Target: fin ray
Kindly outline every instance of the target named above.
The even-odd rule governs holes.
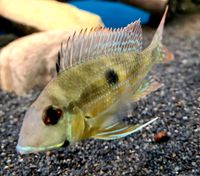
[[[152,56],[156,62],[157,63],[159,63],[163,61],[165,63],[170,61],[173,60],[174,57],[172,53],[162,44],[163,32],[165,20],[167,15],[168,7],[168,5],[165,10],[164,14],[158,27],[155,33],[151,43],[150,44],[144,51],[144,53],[148,52],[153,53],[153,56]]]
[[[142,31],[139,19],[126,27],[117,29],[101,28],[88,29],[82,30],[78,33],[75,32],[74,35],[70,36],[65,43],[61,46],[60,53],[57,63],[59,62],[61,63],[56,66],[60,66],[57,70],[61,71],[69,68],[79,64],[88,60],[94,59],[102,55],[110,55],[110,54],[123,52],[132,51],[138,52],[142,50]]]
[[[112,140],[116,139],[121,138],[134,133],[142,129],[148,125],[152,123],[158,119],[159,118],[155,118],[141,125],[133,125],[117,124],[115,127],[114,125],[115,129],[114,131],[113,128],[112,128],[108,130],[102,131],[97,134],[94,136],[92,137],[96,139]]]
[[[135,103],[135,101],[139,101],[141,99],[145,97],[149,94],[155,91],[163,86],[164,85],[157,82],[153,80],[155,79],[151,79],[149,80],[144,80],[141,85],[138,89],[134,94],[132,97],[132,99]]]

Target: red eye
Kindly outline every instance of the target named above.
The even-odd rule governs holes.
[[[43,121],[45,124],[46,125],[53,125],[57,124],[62,115],[62,110],[58,108],[54,108],[53,106],[49,106],[46,110],[44,116]]]

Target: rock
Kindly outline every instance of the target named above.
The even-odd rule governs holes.
[[[12,28],[17,26],[19,30],[21,30],[25,33],[31,33],[37,31],[42,31],[58,29],[79,29],[87,27],[94,27],[102,25],[100,17],[91,13],[81,10],[73,6],[66,3],[63,3],[51,0],[21,0],[0,0],[0,15],[4,20],[6,19],[12,21],[12,24],[5,23],[7,25],[11,25]]]
[[[27,91],[36,86],[43,88],[52,77],[55,73],[55,63],[57,58],[57,54],[60,47],[61,42],[67,39],[68,36],[75,32],[72,30],[52,30],[54,31],[41,32],[17,39],[9,44],[0,51],[0,85],[3,90],[15,92],[18,95],[24,95]]]

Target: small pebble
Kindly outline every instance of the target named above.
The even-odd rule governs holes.
[[[188,120],[188,117],[187,116],[183,116],[183,120]]]
[[[170,138],[167,133],[168,132],[162,131],[159,132],[154,135],[154,139],[155,141],[160,143],[161,142],[167,142]]]

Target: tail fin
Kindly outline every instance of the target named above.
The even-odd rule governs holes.
[[[168,5],[165,10],[164,14],[160,23],[158,27],[151,43],[146,50],[151,51],[152,55],[152,56],[156,61],[157,62],[163,61],[165,63],[170,61],[173,60],[174,57],[172,53],[162,44],[162,40],[164,25],[168,9]]]

